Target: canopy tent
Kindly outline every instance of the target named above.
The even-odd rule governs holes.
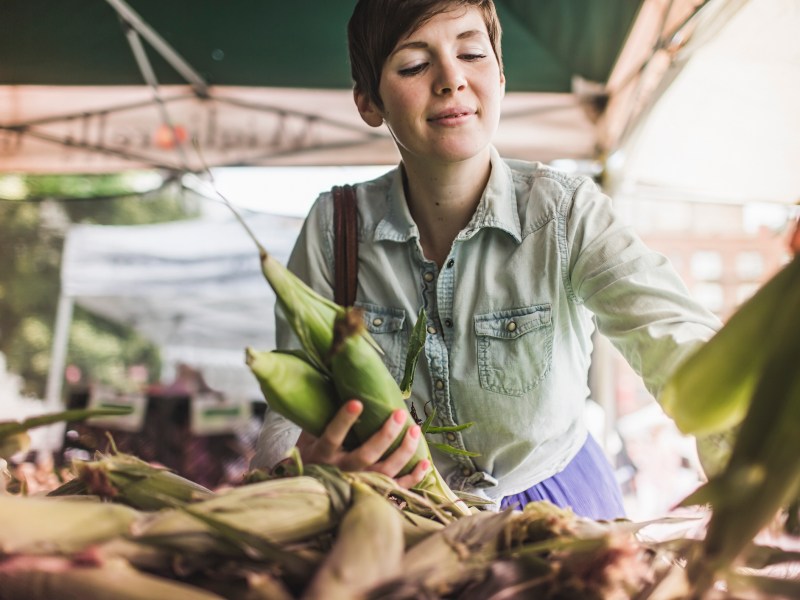
[[[345,29],[354,1],[308,0],[297,2],[246,0],[232,4],[211,0],[76,0],[54,3],[43,0],[6,0],[0,8],[4,34],[0,38],[0,172],[104,172],[141,167],[200,170],[202,163],[187,144],[176,143],[190,136],[196,138],[209,165],[338,164],[389,164],[398,158],[388,132],[365,126],[352,106]],[[585,96],[573,93],[575,77],[602,85],[608,76],[642,0],[496,0],[504,28],[503,51],[509,92],[497,141],[500,151],[509,156],[547,161],[557,158],[594,158],[596,151],[594,126],[583,104],[594,100],[595,87]]]
[[[177,359],[205,368],[210,384],[223,388],[226,393],[242,397],[257,397],[256,381],[245,371],[244,347],[274,348],[274,295],[262,275],[256,248],[239,223],[233,220],[198,220],[145,226],[118,226],[76,225],[68,231],[62,262],[62,310],[69,312],[74,303],[105,318],[129,325],[162,348],[165,360]],[[266,250],[280,262],[285,263],[301,226],[303,219],[263,214],[247,216],[246,221]],[[68,327],[69,317],[60,324]]]

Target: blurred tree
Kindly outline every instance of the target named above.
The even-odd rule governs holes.
[[[12,175],[0,177],[0,351],[6,355],[9,370],[20,375],[24,381],[24,393],[43,397],[49,367],[53,328],[59,294],[61,253],[67,228],[73,223],[90,223],[110,225],[134,225],[188,219],[199,215],[199,202],[193,195],[183,193],[174,186],[162,185],[162,178],[155,174],[128,173],[98,176],[22,176]],[[76,308],[70,333],[68,358],[88,379],[124,386],[127,366],[144,363],[151,374],[157,374],[160,367],[158,351],[153,345],[128,328],[102,319]],[[151,187],[149,191],[141,190],[143,182]]]

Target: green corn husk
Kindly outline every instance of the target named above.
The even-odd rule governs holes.
[[[20,558],[0,563],[0,600],[45,600],[68,599],[115,600],[151,600],[165,598],[179,598],[183,600],[223,600],[221,596],[183,583],[139,572],[122,560],[111,560],[101,565],[88,565],[54,557]]]
[[[190,505],[192,512],[208,516],[232,528],[243,530],[272,544],[285,545],[304,540],[328,531],[335,527],[338,517],[332,509],[329,495],[324,485],[312,477],[300,476],[264,481],[232,489],[213,498]],[[154,514],[152,518],[137,529],[134,536],[137,542],[191,554],[215,554],[229,556],[241,556],[241,549],[220,536],[210,525],[179,509],[167,509]]]
[[[141,513],[129,507],[117,504],[69,500],[65,498],[58,501],[44,497],[23,497],[0,494],[0,554],[67,554],[80,551],[90,545],[97,544],[127,533],[141,517]]]
[[[338,409],[335,389],[330,379],[306,360],[296,354],[276,351],[261,352],[248,348],[246,352],[246,362],[258,381],[270,409],[283,416],[314,436],[319,437]]]
[[[796,370],[800,353],[800,337],[787,334],[783,344],[771,354],[755,391],[747,415],[743,421],[725,470],[683,501],[683,505],[711,502],[712,512],[703,546],[703,557],[695,563],[691,573],[696,580],[704,580],[709,586],[712,574],[728,567],[749,544],[757,533],[771,521],[781,508],[791,503],[800,493],[800,437],[796,428],[800,422],[800,373]]]
[[[166,507],[193,502],[215,496],[212,491],[165,468],[154,466],[130,454],[118,453],[111,455],[101,455],[99,460],[75,463],[74,467],[77,477],[49,493],[52,497],[67,494],[87,493],[127,504],[141,510],[156,510]]]
[[[369,589],[398,574],[404,550],[403,523],[399,510],[389,501],[378,494],[365,484],[353,482],[352,505],[342,519],[334,545],[303,595],[304,600],[355,600],[363,597]]]
[[[797,311],[800,304],[790,302],[789,297],[796,297],[800,282],[800,255],[796,257],[761,288],[734,314],[720,331],[682,364],[665,385],[659,400],[665,411],[684,434],[703,435],[726,431],[738,424],[746,414],[752,394],[769,354],[767,350],[783,332],[774,317],[786,310]]]
[[[323,372],[327,370],[326,356],[331,346],[333,338],[333,321],[344,313],[344,308],[321,296],[309,287],[265,251],[259,244],[262,272],[275,293],[278,305],[286,317],[291,327],[299,339],[310,360]]]
[[[395,410],[401,409],[406,412],[406,420],[401,432],[385,454],[389,454],[399,446],[407,429],[415,424],[407,408],[402,392],[381,358],[375,351],[361,336],[364,327],[361,312],[356,309],[350,309],[335,324],[335,342],[331,352],[331,367],[335,387],[341,399],[358,398],[364,406],[361,416],[352,428],[359,441],[364,442],[383,426]],[[409,473],[418,462],[430,456],[425,439],[422,437],[413,456],[400,473],[404,474]]]
[[[335,323],[335,341],[331,353],[331,366],[334,384],[340,398],[358,398],[365,407],[353,428],[356,438],[362,443],[379,430],[395,410],[402,409],[406,414],[406,421],[401,432],[385,454],[390,453],[399,446],[408,428],[415,424],[408,410],[402,392],[381,358],[360,334],[364,328],[361,312],[357,309],[349,309]],[[453,508],[462,515],[467,515],[471,512],[446,484],[434,464],[425,437],[421,436],[413,456],[401,471],[401,474],[409,473],[422,459],[427,459],[431,466],[425,478],[415,489],[424,490],[452,503]]]

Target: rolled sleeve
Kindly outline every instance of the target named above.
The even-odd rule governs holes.
[[[663,385],[678,364],[712,336],[721,325],[716,316],[695,301],[666,257],[648,248],[631,228],[622,222],[612,209],[611,202],[590,180],[576,189],[566,227],[566,245],[569,251],[569,279],[576,301],[584,304],[595,316],[599,331],[613,343],[643,380],[650,393],[657,397]]]

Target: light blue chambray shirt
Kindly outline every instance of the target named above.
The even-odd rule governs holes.
[[[433,450],[435,463],[450,486],[497,500],[524,490],[562,470],[582,446],[588,434],[582,416],[589,393],[588,376],[594,324],[619,349],[656,398],[671,369],[718,330],[718,319],[694,301],[667,260],[644,245],[638,236],[614,214],[609,200],[589,178],[571,175],[537,163],[501,159],[492,148],[492,171],[484,194],[470,223],[459,233],[441,270],[423,255],[418,230],[408,211],[399,167],[357,187],[359,229],[358,305],[365,309],[366,327],[385,352],[385,361],[399,383],[402,376],[409,335],[421,306],[426,309],[428,335],[416,375],[411,399],[419,418],[436,409],[436,425],[476,424],[460,433],[428,434],[429,441],[449,444],[480,455],[473,458],[444,455]],[[311,210],[289,261],[290,269],[324,296],[333,297],[332,196],[323,192]],[[299,429],[269,411],[252,466],[271,466],[285,456],[298,437]],[[296,346],[284,321],[278,318],[278,347]]]

